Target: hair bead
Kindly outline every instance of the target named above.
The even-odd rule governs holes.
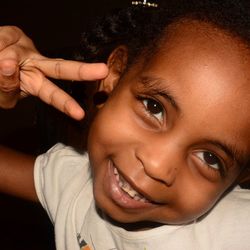
[[[132,5],[136,5],[139,6],[140,5],[144,7],[150,7],[157,8],[158,6],[158,4],[154,2],[150,2],[146,0],[142,0],[144,1],[132,1]]]

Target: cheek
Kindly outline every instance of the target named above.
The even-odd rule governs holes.
[[[206,213],[211,210],[211,209],[216,203],[219,199],[223,192],[217,188],[213,187],[209,187],[204,184],[201,183],[201,185],[197,185],[194,187],[190,187],[190,189],[186,188],[188,189],[186,191],[188,195],[184,195],[181,200],[181,205],[182,209],[180,211],[181,213],[182,211],[185,216],[186,214],[186,219],[189,220],[193,218],[198,218]],[[197,186],[199,187],[197,190]]]
[[[118,149],[124,145],[128,142],[128,138],[134,138],[134,137],[138,131],[136,133],[136,129],[132,119],[131,120],[132,115],[132,111],[127,107],[123,105],[117,104],[109,103],[101,109],[96,116],[91,126],[88,139],[88,150],[90,151],[95,150],[94,146],[98,148],[98,149],[103,148],[104,151],[108,150],[110,153],[114,150]]]
[[[179,203],[172,206],[167,205],[166,207],[163,207],[155,213],[153,215],[149,215],[149,219],[160,222],[160,223],[171,224],[184,224],[192,222],[196,220],[204,215],[212,209],[217,200],[218,200],[219,196],[207,196],[205,195],[192,193],[192,194],[188,193],[184,196],[180,197],[180,199],[181,199]]]
[[[183,175],[179,174],[179,180],[177,177],[175,185],[172,188],[173,195],[169,198],[170,203],[170,207],[167,207],[163,213],[166,220],[167,221],[169,214],[169,208],[171,208],[171,212],[173,213],[172,219],[173,219],[172,223],[176,224],[183,223],[187,223],[193,221],[198,218],[205,214],[213,207],[216,202],[220,197],[226,187],[213,183],[204,180],[195,175],[191,175],[188,171]]]
[[[103,110],[100,110],[93,121],[90,128],[88,138],[88,150],[90,162],[93,169],[94,176],[101,174],[102,170],[102,165],[106,163],[109,157],[117,150],[117,142],[122,140],[119,135],[123,129],[117,126],[116,122],[110,114],[103,107]]]

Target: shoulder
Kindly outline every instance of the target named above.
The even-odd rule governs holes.
[[[70,168],[71,170],[76,169],[74,170],[81,168],[86,165],[88,165],[89,160],[88,159],[88,154],[85,152],[77,152],[73,147],[67,146],[61,143],[58,143],[50,149],[45,153],[37,157],[35,165],[39,168],[51,168],[61,170],[65,165],[67,172]]]
[[[77,152],[74,148],[61,144],[57,144],[45,153],[37,157],[34,170],[34,178],[36,191],[40,202],[52,219],[54,221],[58,212],[59,206],[63,210],[67,210],[66,208],[73,202],[82,190],[88,190],[91,185],[91,172],[87,153],[81,152],[83,153]],[[59,204],[65,204],[62,206]]]
[[[44,154],[42,155],[51,156],[55,156],[68,157],[73,156],[71,157],[87,158],[87,153],[85,152],[80,152],[73,148],[73,147],[65,145],[61,143],[57,143]]]
[[[221,199],[203,220],[214,226],[216,223],[217,228],[224,227],[228,225],[234,225],[234,228],[231,228],[233,235],[235,227],[239,228],[239,232],[244,230],[244,225],[250,225],[250,190],[241,188],[240,189],[239,185],[225,195]],[[250,238],[250,231],[247,229],[248,233]]]
[[[81,175],[83,179],[88,179],[90,174],[89,173],[90,171],[88,155],[86,152],[81,152],[83,153],[78,152],[73,148],[69,146],[65,146],[64,144],[59,143],[54,146],[49,150],[45,153],[37,157],[34,170],[35,182],[39,181],[41,184],[45,183],[50,183],[54,185],[59,184],[63,186],[71,180],[73,180],[76,176]]]
[[[250,190],[242,189],[240,187],[236,187],[225,195],[214,207],[210,212],[199,220],[197,222],[195,225],[199,236],[199,243],[206,249],[248,249],[250,245],[250,232],[249,228],[250,220]]]
[[[222,198],[221,202],[222,207],[230,207],[230,206],[234,207],[238,207],[242,209],[245,207],[250,207],[250,190],[248,189],[244,189],[237,186],[232,191],[225,195],[226,196]]]
[[[34,175],[35,184],[37,192],[44,192],[46,189],[49,193],[52,189],[54,193],[61,192],[67,187],[76,185],[80,181],[75,181],[81,178],[80,184],[85,183],[91,178],[88,154],[84,152],[81,153],[76,151],[75,149],[69,146],[66,146],[60,143],[61,144],[57,144],[45,153],[37,157],[35,162]]]

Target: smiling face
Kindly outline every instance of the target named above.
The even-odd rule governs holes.
[[[232,184],[240,173],[240,168],[248,159],[250,152],[250,114],[249,110],[250,102],[250,57],[247,51],[235,38],[231,38],[222,32],[206,24],[193,21],[181,23],[170,28],[167,40],[161,42],[159,50],[148,60],[141,60],[129,69],[119,81],[105,105],[100,109],[92,125],[89,136],[89,152],[94,178],[94,194],[98,206],[111,217],[120,222],[152,221],[169,224],[179,224],[189,222],[201,216],[209,210]]]

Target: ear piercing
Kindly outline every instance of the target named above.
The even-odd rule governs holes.
[[[102,104],[106,102],[108,98],[108,93],[105,91],[99,91],[95,93],[93,97],[93,102],[95,106],[101,105]]]

